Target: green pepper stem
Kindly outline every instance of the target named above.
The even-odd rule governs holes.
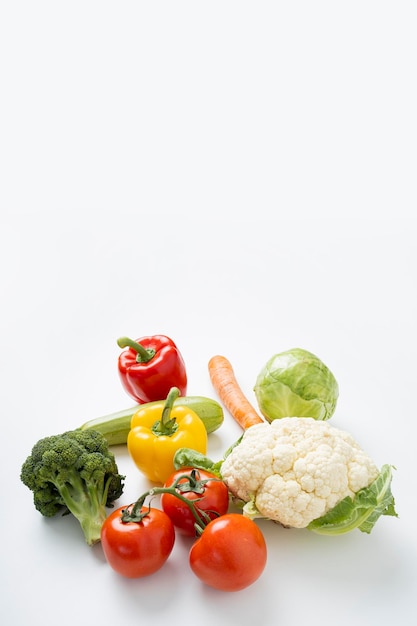
[[[179,389],[173,386],[170,390],[166,399],[162,413],[161,419],[154,423],[151,429],[156,436],[172,436],[177,431],[178,427],[175,417],[171,418],[171,414],[175,400],[179,397],[180,393]]]
[[[173,407],[175,400],[179,397],[180,393],[179,389],[176,387],[172,387],[170,390],[166,399],[162,414],[161,422],[163,426],[167,425],[171,418],[170,418]]]
[[[127,337],[122,337],[117,340],[117,342],[120,348],[124,348],[129,347],[134,350],[137,354],[136,361],[145,363],[151,360],[155,355],[155,349],[146,349],[140,344]]]

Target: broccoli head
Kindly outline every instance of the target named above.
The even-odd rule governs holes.
[[[74,430],[41,439],[33,446],[32,451],[22,466],[20,479],[33,493],[34,505],[41,514],[47,517],[55,516],[60,510],[64,514],[71,514],[80,522],[88,546],[100,541],[101,527],[107,515],[105,506],[110,507],[123,493],[123,477],[119,473],[115,458],[109,449],[107,441],[101,433],[93,430]]]

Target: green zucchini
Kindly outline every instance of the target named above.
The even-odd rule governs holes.
[[[132,417],[138,410],[160,404],[164,405],[162,401],[140,404],[127,409],[87,421],[80,428],[80,430],[96,430],[105,436],[110,445],[115,445],[126,444]],[[174,406],[184,406],[188,407],[198,414],[205,426],[208,434],[212,433],[220,427],[224,419],[223,409],[219,403],[213,399],[200,396],[184,396],[177,398],[174,402]]]

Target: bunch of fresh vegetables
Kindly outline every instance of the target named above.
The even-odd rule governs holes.
[[[123,352],[119,355],[118,368],[123,388],[138,404],[128,409],[86,422],[78,429],[39,440],[22,466],[21,480],[33,493],[35,507],[44,516],[54,516],[60,511],[73,514],[81,525],[87,544],[101,543],[107,561],[116,572],[130,578],[147,576],[159,570],[170,556],[178,533],[193,539],[189,554],[189,567],[204,583],[217,589],[235,591],[253,584],[264,571],[267,557],[265,540],[255,518],[269,519],[288,528],[304,528],[321,534],[336,535],[356,529],[369,533],[382,515],[397,516],[391,488],[393,465],[384,465],[380,470],[349,433],[336,428],[328,423],[335,410],[339,392],[336,378],[320,359],[306,350],[294,349],[274,355],[259,372],[254,389],[259,408],[259,414],[246,397],[239,385],[230,362],[221,355],[213,356],[208,363],[209,376],[221,402],[200,396],[186,396],[187,378],[184,361],[175,343],[163,334],[134,340],[124,337],[117,341]],[[156,485],[128,506],[120,506],[107,516],[106,510],[123,494],[123,480],[109,446],[125,444],[136,467]],[[243,434],[216,463],[206,456],[208,436],[223,424],[223,405],[242,428]],[[230,499],[241,508],[241,512],[229,513]],[[152,506],[152,500],[159,496],[160,507]]]

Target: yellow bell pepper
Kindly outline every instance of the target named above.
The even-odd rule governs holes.
[[[173,403],[180,393],[178,388],[172,387],[165,402],[154,403],[150,406],[139,409],[132,417],[130,430],[127,439],[127,445],[130,456],[139,470],[151,481],[163,484],[175,470],[173,461],[176,451],[180,448],[187,447],[206,455],[207,448],[207,433],[204,423],[193,409]]]

